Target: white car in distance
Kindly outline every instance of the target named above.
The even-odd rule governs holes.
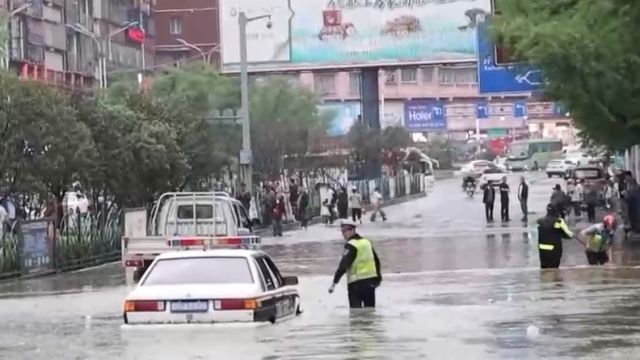
[[[574,161],[565,159],[558,159],[556,160],[550,160],[547,165],[546,170],[545,170],[549,178],[556,176],[564,177],[568,171],[576,167],[576,163]]]
[[[144,274],[136,288],[126,297],[123,316],[125,324],[168,324],[254,322],[274,322],[300,315],[300,298],[297,290],[298,278],[294,276],[284,277],[267,254],[261,251],[241,249],[214,249],[171,252],[159,255]]]
[[[495,185],[501,182],[502,180],[508,173],[507,171],[496,167],[495,168],[491,168],[484,170],[480,180],[480,184],[490,184]]]

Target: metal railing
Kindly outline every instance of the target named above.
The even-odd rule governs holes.
[[[5,224],[0,239],[0,279],[12,278],[75,270],[118,260],[121,256],[122,212],[114,206],[98,213],[70,214],[64,216],[59,224],[53,219],[41,219],[25,222],[17,221],[11,224]],[[50,225],[51,233],[48,240],[35,244],[33,237],[22,232],[21,225],[36,222],[42,222]],[[34,247],[48,247],[47,250],[34,255]],[[38,264],[44,258],[43,254],[51,254],[50,258],[46,255],[46,263]],[[24,246],[25,241],[29,241],[29,246]]]

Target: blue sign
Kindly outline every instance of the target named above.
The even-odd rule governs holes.
[[[446,131],[447,126],[444,108],[443,104],[437,101],[429,100],[412,100],[408,101],[405,101],[404,108],[405,106],[405,128],[410,132]]]
[[[20,223],[20,268],[22,273],[32,275],[49,273],[55,271],[54,250],[54,226],[52,221],[47,219],[31,221]]]
[[[524,101],[516,101],[514,104],[514,117],[518,118],[522,118],[526,116],[527,116],[527,103]]]
[[[544,83],[541,70],[531,65],[526,64],[496,65],[495,45],[491,40],[489,35],[488,28],[490,17],[486,16],[485,21],[478,23],[477,36],[478,72],[479,92],[483,94],[509,93],[516,92],[529,92],[539,89]]]
[[[476,111],[476,118],[481,119],[485,119],[489,118],[489,106],[488,102],[482,102],[477,104]]]

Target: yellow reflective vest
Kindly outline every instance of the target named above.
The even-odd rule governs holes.
[[[378,276],[372,245],[370,241],[364,238],[354,239],[348,241],[348,244],[352,246],[357,250],[355,259],[347,271],[347,277],[348,283],[366,279],[375,278]]]

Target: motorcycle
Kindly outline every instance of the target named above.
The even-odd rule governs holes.
[[[467,185],[465,190],[469,198],[473,198],[473,197],[475,193],[475,186],[473,185]]]

